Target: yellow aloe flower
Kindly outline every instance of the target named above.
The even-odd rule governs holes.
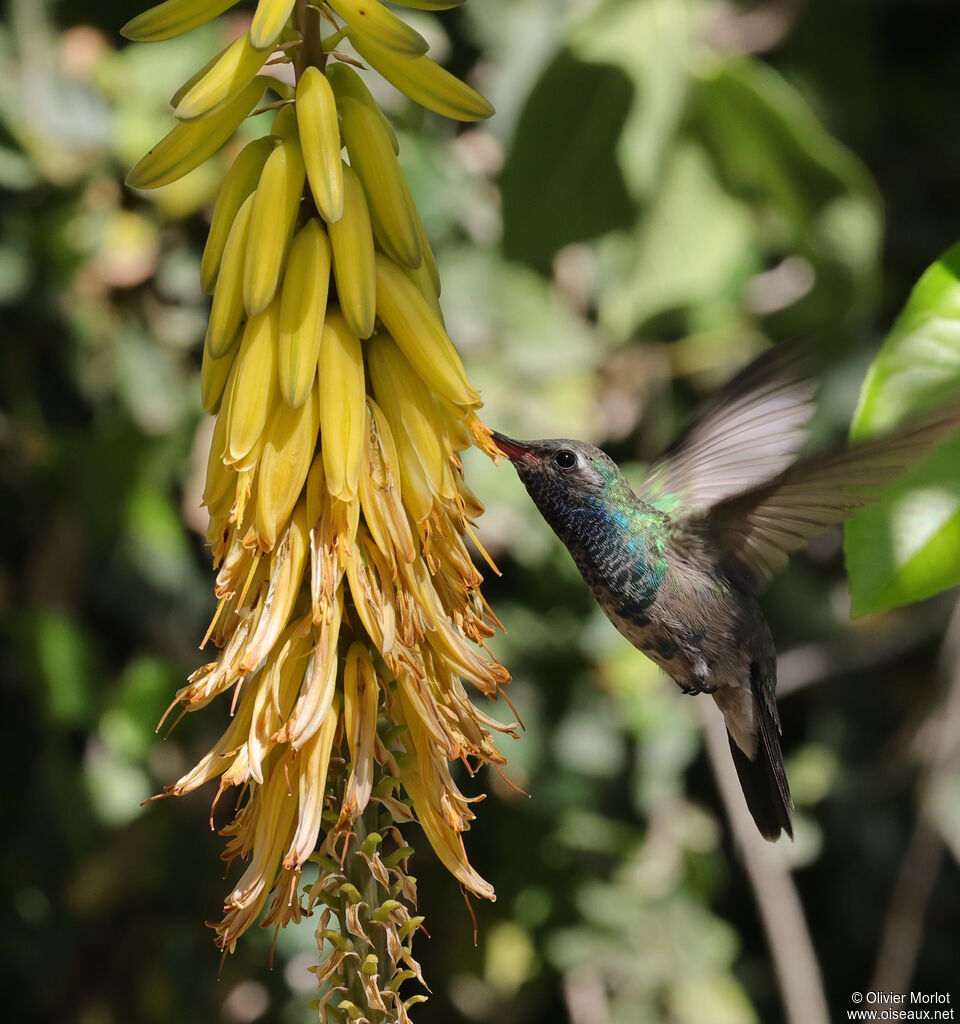
[[[394,13],[376,2],[259,0],[251,29],[184,84],[173,102],[179,124],[131,175],[131,184],[146,189],[186,173],[222,145],[264,92],[260,66],[290,61],[298,84],[265,107],[279,110],[271,129],[244,149],[226,177],[201,266],[202,284],[213,296],[201,370],[202,404],[216,418],[203,493],[219,603],[207,635],[218,651],[175,696],[184,712],[219,705],[225,732],[198,764],[163,792],[180,796],[217,780],[214,805],[230,787],[240,790],[238,810],[220,832],[228,839],[224,859],[240,858],[247,866],[225,901],[216,941],[227,952],[256,921],[276,928],[314,913],[322,961],[317,971],[321,1020],[405,1020],[423,994],[401,995],[403,981],[422,978],[410,945],[421,924],[407,862],[413,821],[465,892],[493,900],[494,888],[470,865],[464,840],[478,795],[465,796],[453,781],[450,763],[503,765],[492,732],[516,733],[473,705],[466,684],[495,700],[510,676],[483,646],[499,624],[479,594],[483,579],[466,546],[482,507],[465,483],[460,453],[472,445],[496,457],[490,433],[476,415],[481,401],[443,324],[437,264],[400,168],[396,135],[358,72],[340,62],[335,42],[344,37],[396,86],[430,109],[471,121],[493,112],[481,97],[424,56],[427,44]],[[229,6],[226,0],[171,0],[127,26],[135,39],[167,38],[200,24]],[[317,881],[302,892],[301,873],[311,858],[320,866]]]

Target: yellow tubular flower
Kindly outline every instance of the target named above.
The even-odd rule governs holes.
[[[332,603],[329,621],[321,623],[317,629],[316,643],[306,669],[297,703],[276,738],[278,742],[289,743],[293,749],[300,749],[322,726],[336,698],[336,683],[338,667],[338,644],[342,615],[342,592],[338,592],[336,600]]]
[[[343,133],[352,167],[358,175],[368,201],[374,238],[383,250],[399,263],[412,268],[420,267],[422,260],[417,225],[413,212],[413,202],[392,147],[391,141],[380,120],[367,106],[349,97],[340,100]]]
[[[368,397],[366,429],[364,440],[365,459],[359,477],[359,496],[366,524],[376,545],[385,557],[393,563],[396,557],[408,563],[416,558],[416,549],[401,495],[399,458],[390,428],[381,410]]]
[[[160,41],[182,34],[211,20],[236,4],[238,0],[167,0],[127,22],[120,31],[123,36],[130,40],[140,42]]]
[[[307,67],[297,82],[295,111],[310,188],[318,210],[328,223],[339,220],[343,213],[344,195],[340,132],[334,95],[328,77],[316,67]]]
[[[479,404],[479,395],[469,384],[461,361],[441,322],[434,314],[428,303],[398,265],[382,254],[377,254],[375,260],[377,314],[410,361],[426,382],[441,395],[458,404],[468,406]]]
[[[350,591],[358,614],[369,637],[378,651],[385,657],[390,656],[393,651],[397,625],[395,607],[393,601],[396,596],[389,567],[373,546],[366,530],[361,530],[357,534],[353,548],[346,566],[346,573]]]
[[[177,106],[184,96],[214,68],[230,47],[231,44],[227,44],[209,61],[201,68],[183,82],[172,95],[169,101],[169,106],[175,110]]]
[[[436,426],[439,417],[434,397],[391,338],[385,334],[378,334],[368,343],[368,357],[374,393],[389,422],[400,449],[410,447],[421,468],[431,491],[449,500],[454,497],[452,482],[445,473],[445,438],[437,433]]]
[[[248,144],[237,157],[223,182],[216,203],[210,228],[201,261],[201,285],[205,293],[212,292],[229,234],[238,212],[244,202],[255,190],[264,164],[273,147],[273,140],[267,137]]]
[[[307,619],[293,621],[283,632],[273,649],[263,670],[256,692],[247,742],[250,776],[258,783],[263,783],[262,762],[272,748],[272,737],[290,714],[303,675],[305,658],[309,655],[312,637],[312,623]]]
[[[315,527],[320,521],[324,508],[330,497],[325,483],[323,461],[322,454],[317,454],[309,467],[305,491],[305,497],[308,523]]]
[[[352,820],[365,810],[372,791],[374,775],[374,762],[373,757],[376,734],[379,688],[373,663],[368,650],[362,643],[354,642],[349,649],[344,669],[344,724],[352,769],[348,780],[341,811],[341,820]]]
[[[325,493],[322,503],[319,518],[311,536],[311,569],[310,590],[311,604],[314,622],[320,624],[329,621],[338,589],[357,534],[359,522],[359,501],[342,502]],[[308,478],[308,499],[311,482]]]
[[[212,358],[221,358],[238,339],[238,330],[244,317],[243,298],[243,269],[254,197],[250,194],[242,203],[229,230],[223,252],[204,343]]]
[[[318,424],[317,392],[314,387],[303,406],[296,408],[282,402],[274,409],[264,437],[264,443],[258,470],[256,504],[256,529],[260,547],[267,552],[273,548],[277,535],[295,505],[307,476],[316,443]]]
[[[362,186],[353,169],[344,164],[342,168],[344,199],[342,216],[337,221],[329,223],[328,228],[333,254],[333,268],[341,310],[352,330],[363,340],[372,334],[376,314],[374,244],[368,206]]]
[[[250,29],[250,38],[254,47],[259,50],[269,50],[280,35],[291,14],[294,4],[294,0],[258,0],[257,6]]]
[[[353,29],[363,36],[403,56],[417,56],[426,53],[428,45],[421,35],[411,28],[396,15],[377,0],[327,0],[331,8]]]
[[[496,900],[493,886],[479,875],[469,864],[460,835],[444,821],[439,804],[416,768],[409,761],[403,760],[400,769],[400,776],[404,786],[412,798],[418,818],[436,854],[443,864],[469,891],[482,898]]]
[[[433,515],[435,495],[424,472],[422,465],[413,447],[402,439],[396,448],[404,505],[417,524],[423,524]],[[391,434],[396,434],[398,426],[402,429],[402,419],[398,416],[394,424],[387,419]]]
[[[238,707],[227,729],[206,755],[190,770],[173,783],[164,788],[164,795],[182,796],[194,790],[218,777],[223,771],[224,759],[233,755],[242,745],[252,718],[256,690],[249,687],[246,693],[242,694]]]
[[[216,928],[221,946],[227,950],[232,949],[237,938],[254,922],[265,905],[275,879],[285,847],[290,840],[297,804],[296,797],[288,791],[287,780],[292,758],[290,752],[282,755],[276,752],[266,784],[261,787],[251,788],[251,797],[232,825],[223,831],[236,838],[228,845],[225,856],[229,859],[252,850],[252,861],[224,903],[224,919]]]
[[[281,295],[278,352],[280,391],[285,401],[297,409],[305,402],[313,386],[316,373],[326,308],[331,266],[331,251],[329,241],[317,219],[313,217],[298,233],[291,244]]]
[[[231,469],[224,466],[222,459],[226,441],[227,416],[221,412],[216,417],[207,465],[202,503],[209,509],[213,509],[235,481],[236,473]],[[231,381],[228,375],[226,387],[231,387]]]
[[[247,36],[243,35],[230,44],[208,72],[197,81],[175,105],[175,116],[182,121],[192,120],[209,113],[234,97],[251,82],[266,60],[268,53],[254,50]]]
[[[324,322],[319,358],[319,411],[322,439],[322,450],[327,487],[333,497],[348,501],[356,496],[365,429],[365,386],[363,360],[360,341],[339,312],[331,311]]]
[[[380,73],[385,79],[420,105],[437,113],[457,120],[471,122],[485,119],[494,113],[493,108],[485,98],[425,56],[404,58],[395,51],[381,45],[361,31],[351,31],[350,39],[360,56]]]
[[[296,111],[294,102],[289,102],[280,108],[274,118],[271,128],[271,135],[281,139],[297,137],[298,131]]]
[[[275,393],[277,386],[277,351],[279,328],[279,302],[275,302],[262,313],[250,319],[245,327],[237,359],[237,368],[229,401],[227,433],[224,460],[227,464],[236,464],[250,453],[260,438],[272,408],[276,404]]]
[[[303,746],[300,752],[302,763],[299,782],[299,794],[300,810],[298,826],[283,862],[285,868],[301,868],[315,850],[322,826],[321,821],[324,808],[325,787],[322,783],[327,778],[329,762],[335,734],[340,718],[340,697],[334,694],[320,728]]]
[[[192,171],[216,152],[227,140],[255,106],[263,94],[264,83],[254,79],[233,98],[205,116],[189,122],[179,124],[146,155],[138,163],[128,174],[125,182],[129,188],[152,189],[172,182]]]
[[[325,74],[339,102],[346,98],[351,98],[361,103],[376,114],[388,136],[395,154],[399,154],[399,141],[392,124],[381,109],[358,73],[346,63],[335,63],[328,66]]]
[[[214,804],[232,786],[243,794],[226,835],[225,859],[243,858],[247,865],[225,902],[216,942],[227,952],[255,922],[279,927],[313,913],[320,947],[320,1018],[409,1022],[409,1009],[423,997],[399,994],[404,981],[423,978],[412,952],[417,887],[408,872],[405,823],[418,821],[438,857],[468,893],[492,899],[494,890],[470,865],[464,843],[475,799],[457,789],[449,764],[504,764],[491,732],[516,734],[471,703],[468,686],[495,700],[510,677],[483,646],[499,624],[480,596],[481,577],[466,546],[482,507],[464,483],[460,452],[473,445],[496,457],[489,431],[476,415],[480,402],[442,321],[437,263],[397,159],[398,137],[359,73],[342,61],[336,43],[347,34],[365,61],[421,105],[468,121],[492,111],[480,95],[426,58],[423,38],[379,0],[330,0],[320,5],[258,0],[250,31],[229,44],[177,90],[172,103],[179,122],[129,174],[131,187],[152,189],[181,177],[214,153],[253,110],[270,82],[272,123],[240,152],[224,178],[201,261],[201,286],[213,295],[200,372],[202,406],[215,417],[203,491],[218,605],[206,635],[216,652],[175,695],[185,712],[221,705],[226,729],[198,764],[163,791],[178,796],[217,780]],[[124,27],[133,39],[169,39],[232,6],[228,0],[168,0]],[[290,60],[296,87],[259,76],[265,63]],[[442,11],[458,0],[403,0],[399,5]],[[317,881],[301,894],[301,873],[310,858],[320,866]]]
[[[256,627],[245,648],[240,668],[243,672],[253,671],[260,666],[281,633],[296,602],[307,561],[309,546],[305,507],[302,503],[292,517],[285,533],[270,560],[269,584],[263,600],[263,611],[256,623]]]
[[[304,165],[298,141],[294,138],[286,138],[271,152],[264,165],[254,196],[244,261],[243,290],[244,305],[248,314],[254,316],[266,309],[276,292],[283,270],[285,256],[296,221],[302,194],[305,175]]]
[[[229,374],[233,366],[235,357],[232,351],[217,360],[210,356],[208,347],[204,346],[200,373],[201,389],[201,400],[204,410],[212,415],[216,414],[219,408]]]

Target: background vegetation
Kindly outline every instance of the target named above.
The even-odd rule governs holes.
[[[0,581],[7,815],[0,873],[7,924],[0,933],[10,1019],[78,1022],[307,1021],[313,991],[311,922],[280,935],[269,972],[270,934],[251,935],[221,969],[203,920],[216,918],[223,889],[204,797],[140,806],[205,750],[220,727],[213,708],[160,741],[152,730],[179,683],[201,660],[196,648],[213,605],[198,492],[206,447],[196,372],[206,309],[197,274],[211,198],[231,152],[148,198],[122,189],[123,172],[167,129],[169,95],[232,32],[230,17],[163,45],[123,47],[116,29],[140,8],[114,0],[51,4],[14,0],[0,29],[0,478],[4,503]],[[640,464],[657,452],[695,402],[769,339],[816,333],[832,354],[815,437],[820,444],[846,435],[864,374],[920,273],[960,236],[960,134],[956,72],[960,10],[940,0],[722,2],[663,0],[474,0],[450,15],[414,19],[436,50],[489,94],[499,113],[489,124],[462,131],[382,93],[401,131],[402,159],[442,265],[444,312],[494,426],[520,436],[571,435],[597,441],[622,461]],[[839,533],[798,559],[764,601],[780,647],[785,747],[799,814],[796,843],[740,858],[712,775],[697,702],[685,698],[608,626],[511,472],[474,459],[467,477],[488,506],[481,533],[505,572],[486,592],[509,631],[498,643],[527,732],[506,751],[522,796],[491,774],[470,857],[497,888],[498,902],[479,908],[479,945],[454,883],[426,851],[415,865],[431,939],[418,950],[433,992],[417,1021],[729,1024],[783,1020],[780,990],[755,898],[758,891],[789,950],[798,891],[834,1020],[849,1006],[850,992],[875,986],[947,992],[957,983],[956,937],[960,921],[960,630],[951,593],[852,622]],[[960,560],[960,449],[951,447],[910,482],[914,513],[905,527],[888,508],[847,538],[858,608],[863,611],[927,595],[956,582]],[[957,255],[932,269],[890,339],[857,415],[862,433],[935,400],[959,373]]]

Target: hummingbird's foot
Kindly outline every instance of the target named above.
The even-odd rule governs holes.
[[[695,696],[701,694],[713,695],[719,688],[719,684],[715,683],[709,683],[704,680],[696,680],[681,686],[681,692],[685,695]]]
[[[695,665],[691,674],[680,687],[684,693],[689,695],[704,694],[712,694],[716,692],[720,684],[712,680],[712,674],[710,668],[703,659],[699,659]]]

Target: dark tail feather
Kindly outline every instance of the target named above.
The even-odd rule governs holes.
[[[793,839],[791,812],[793,808],[781,750],[778,727],[768,707],[755,673],[752,679],[752,688],[759,721],[759,740],[755,759],[751,760],[737,745],[728,733],[730,748],[747,806],[761,834],[768,840],[775,841],[783,830]]]

